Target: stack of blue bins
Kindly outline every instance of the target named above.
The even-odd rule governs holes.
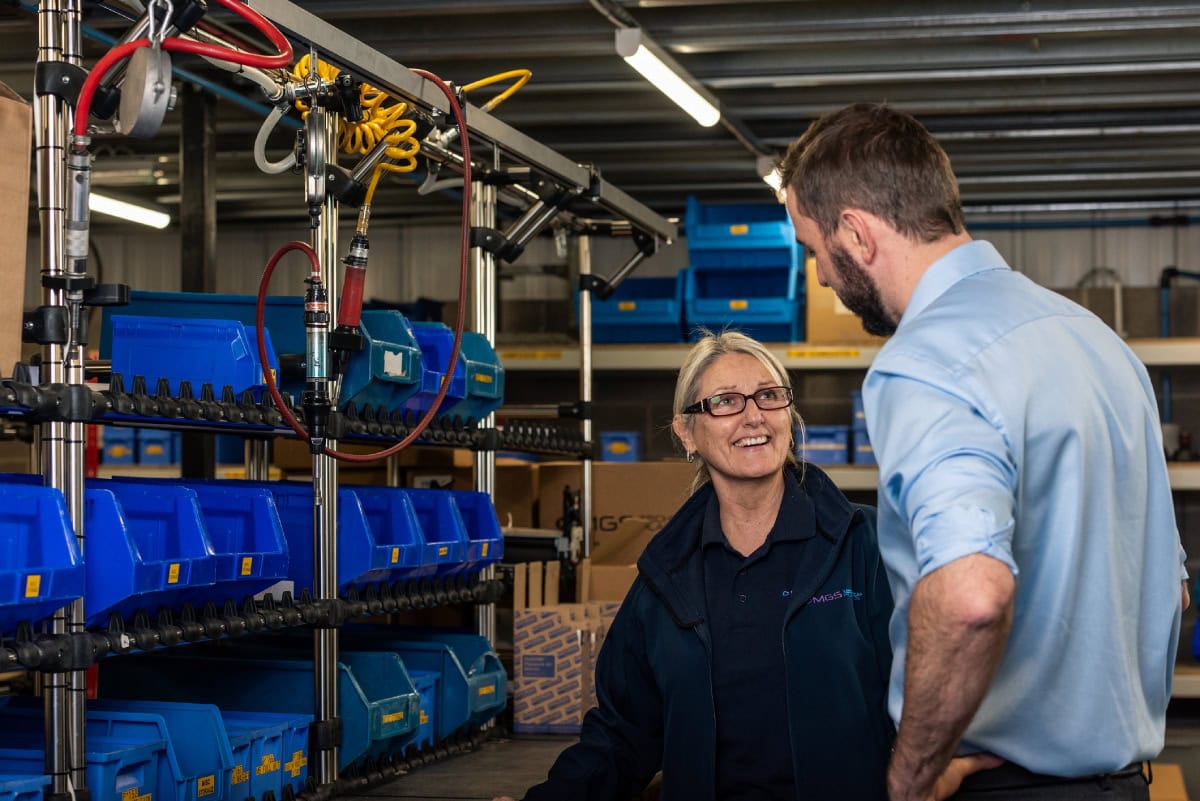
[[[852,444],[853,452],[852,463],[862,465],[876,465],[877,463],[870,441],[866,423],[861,391],[855,390],[851,392],[852,402]]]
[[[685,295],[686,323],[694,338],[701,327],[716,331],[728,328],[739,330],[761,341],[794,342],[803,339],[804,285],[803,254],[783,206],[779,204],[727,205],[706,205],[689,196],[685,221],[690,267],[687,273]]]
[[[597,343],[671,343],[684,341],[684,294],[688,270],[682,269],[673,277],[628,278],[619,285],[610,297],[604,300],[592,299],[592,327],[593,341]]]
[[[820,465],[846,465],[849,460],[850,427],[845,425],[806,425],[803,430],[797,429],[795,435],[798,456],[808,462]]]
[[[101,666],[100,685],[108,697],[132,699],[152,698],[193,703],[213,703],[222,709],[307,715],[313,714],[314,669],[311,654],[311,640],[307,640],[308,652],[304,652],[305,639],[280,638],[276,641],[245,641],[232,648],[208,649],[191,648],[103,662]],[[420,719],[420,697],[397,654],[382,652],[342,652],[337,667],[338,698],[343,737],[338,755],[342,768],[390,743],[401,747],[416,738]]]
[[[35,484],[25,483],[24,476],[15,482],[4,475],[0,480],[0,635],[12,636],[20,622],[34,624],[83,595],[86,568],[81,557],[63,496],[58,490],[40,486],[41,477],[31,476]]]

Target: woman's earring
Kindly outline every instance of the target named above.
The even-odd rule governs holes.
[[[688,463],[693,463],[695,456],[695,452],[691,451],[687,451],[686,458]]]

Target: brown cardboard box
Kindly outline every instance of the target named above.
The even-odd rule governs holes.
[[[885,338],[867,334],[863,329],[861,320],[840,301],[832,289],[820,285],[816,274],[814,258],[810,257],[805,260],[806,284],[805,306],[806,313],[805,342],[816,344],[868,344],[883,345]]]
[[[622,520],[635,517],[648,519],[653,532],[659,530],[687,499],[695,467],[682,460],[642,462],[593,462],[593,540],[598,543],[609,533],[616,531]],[[582,465],[578,462],[547,462],[539,464],[539,480],[538,525],[543,528],[561,528],[563,487],[578,491],[582,481]]]
[[[1181,766],[1173,763],[1152,763],[1153,780],[1149,787],[1149,793],[1151,801],[1188,801],[1188,796],[1186,790]]]
[[[20,360],[22,324],[31,180],[30,175],[32,144],[31,134],[32,112],[30,105],[8,87],[0,83],[0,206],[6,211],[0,217],[0,240],[6,243],[0,254],[0,280],[5,288],[0,300],[0,374],[10,375],[14,364]]]
[[[638,571],[636,563],[646,545],[655,534],[648,519],[632,518],[622,521],[617,530],[606,537],[603,542],[597,544],[590,558],[583,559],[580,564],[578,588],[579,601],[622,602],[637,576]]]

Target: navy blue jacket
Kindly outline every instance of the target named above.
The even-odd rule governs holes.
[[[649,544],[638,563],[639,575],[622,604],[599,654],[596,672],[597,706],[585,716],[580,742],[565,750],[551,768],[547,782],[530,789],[524,801],[626,801],[637,796],[657,771],[663,770],[662,801],[714,801],[716,724],[711,679],[711,643],[706,610],[700,539],[705,507],[714,490],[709,484],[694,494]],[[822,471],[806,464],[801,485],[812,501],[813,518],[793,523],[814,530],[783,630],[791,741],[798,800],[886,801],[885,775],[894,732],[886,707],[891,651],[887,631],[893,603],[876,541],[874,508],[851,504]]]

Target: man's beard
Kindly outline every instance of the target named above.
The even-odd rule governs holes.
[[[840,278],[841,287],[836,293],[844,305],[861,319],[864,330],[868,333],[881,336],[889,336],[895,332],[897,325],[886,312],[877,286],[846,249],[836,244],[830,244],[829,253],[832,264]]]

